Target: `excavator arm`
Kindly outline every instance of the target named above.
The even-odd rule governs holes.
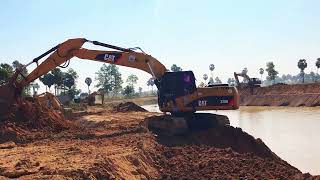
[[[250,77],[246,74],[242,73],[238,73],[234,72],[234,75],[237,85],[240,85],[241,84],[238,77],[239,77],[239,76],[244,78],[245,81],[249,82],[250,81]]]
[[[51,53],[53,53],[39,65],[26,77],[19,83],[19,87],[24,87],[36,79],[50,71],[60,65],[68,62],[71,58],[76,57],[81,59],[90,60],[106,63],[114,64],[139,69],[149,73],[156,79],[159,79],[167,70],[164,65],[157,60],[153,57],[143,52],[137,52],[131,49],[127,49],[94,41],[90,41],[83,38],[76,39],[70,39],[59,45],[53,48],[40,56],[36,58],[30,63],[28,65],[35,62],[38,64],[38,61],[45,56]],[[117,50],[119,51],[111,51],[93,50],[81,48],[86,42],[101,46]]]

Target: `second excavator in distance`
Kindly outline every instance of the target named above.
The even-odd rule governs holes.
[[[6,113],[20,95],[22,88],[51,70],[63,64],[68,64],[71,58],[76,57],[80,59],[90,60],[135,68],[142,70],[151,74],[158,89],[158,101],[159,109],[163,112],[169,112],[174,115],[186,114],[204,110],[230,110],[239,108],[239,95],[236,87],[222,86],[198,88],[196,86],[194,73],[191,71],[169,72],[164,65],[152,56],[147,54],[138,47],[132,48],[124,48],[95,41],[91,41],[83,38],[78,38],[74,39],[70,39],[54,47],[33,60],[22,68],[24,68],[35,62],[37,66],[30,74],[19,81],[17,77],[20,72],[17,70],[10,81],[7,84],[0,86],[0,95],[1,115]],[[82,48],[84,43],[90,43],[112,49],[114,51],[93,50]],[[39,60],[46,57],[46,59],[39,65]]]

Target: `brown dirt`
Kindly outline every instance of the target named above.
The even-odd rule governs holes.
[[[252,95],[249,88],[239,88],[240,98],[240,105],[249,106],[290,106],[294,107],[305,106],[309,107],[320,106],[320,83],[315,83],[311,84],[298,84],[294,85],[278,84],[272,86],[264,87],[259,87],[254,89]]]
[[[52,132],[57,133],[70,128],[72,123],[64,118],[62,114],[51,109],[40,105],[40,103],[34,99],[29,98],[27,99],[23,99],[11,109],[9,116],[0,121],[0,143],[9,140],[13,140],[17,141],[21,140],[26,136],[30,134],[31,135],[42,132],[43,133]]]
[[[130,102],[124,102],[126,103],[121,103],[117,105],[114,107],[113,108],[114,111],[119,112],[132,112],[130,111],[139,112],[146,112],[148,111],[143,108],[139,106],[134,103]]]
[[[67,127],[57,130],[49,125],[48,130],[43,125],[22,126],[17,123],[23,130],[29,132],[22,135],[28,137],[19,140],[15,138],[0,144],[0,179],[12,178],[27,179],[202,179],[206,178],[217,179],[240,178],[275,179],[316,179],[308,174],[303,174],[298,170],[279,158],[260,140],[254,138],[240,129],[227,126],[218,125],[206,131],[196,128],[181,136],[167,136],[153,133],[146,128],[145,123],[149,118],[161,118],[163,114],[146,112],[117,112],[99,107],[89,107],[88,113],[78,117],[72,124],[66,123]],[[31,127],[39,132],[29,130],[24,127]],[[39,121],[35,118],[25,122]],[[45,128],[42,132],[39,128]]]

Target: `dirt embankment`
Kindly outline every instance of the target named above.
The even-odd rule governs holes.
[[[25,102],[24,108],[29,107],[32,113],[23,113],[17,108],[10,119],[0,122],[2,132],[8,132],[8,128],[14,136],[0,136],[0,179],[12,178],[29,179],[153,179],[171,179],[175,178],[200,179],[206,178],[217,179],[235,178],[280,179],[316,179],[308,174],[303,174],[298,170],[276,156],[260,139],[256,139],[238,128],[217,124],[208,129],[190,127],[190,132],[177,136],[167,136],[149,131],[145,125],[150,119],[163,118],[163,114],[146,112],[133,104],[120,104],[112,109],[105,109],[101,107],[90,107],[87,113],[70,122],[57,115],[50,109],[43,109],[34,102]],[[41,113],[37,113],[39,109]]]
[[[11,110],[7,117],[1,117],[0,124],[0,143],[10,140],[13,140],[18,142],[22,141],[26,141],[30,137],[38,137],[44,134],[49,133],[58,133],[68,129],[74,125],[71,121],[66,120],[62,114],[44,106],[41,106],[39,102],[31,98],[27,100],[23,100],[18,104],[14,105]]]
[[[271,86],[254,88],[252,94],[250,88],[239,88],[240,100],[240,105],[247,106],[289,106],[294,107],[305,106],[309,107],[320,106],[320,83],[315,83],[311,84],[300,84],[292,85],[278,84]]]

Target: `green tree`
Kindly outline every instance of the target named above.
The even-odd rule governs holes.
[[[140,97],[142,94],[142,89],[143,91],[142,87],[140,87],[138,88],[139,92]]]
[[[203,76],[204,81],[205,79],[205,84],[207,84],[207,82],[206,82],[208,78],[208,76],[209,75],[205,74]]]
[[[132,74],[130,75],[129,75],[126,81],[130,86],[134,87],[135,84],[137,84],[138,78],[136,75]]]
[[[312,70],[309,75],[311,79],[312,82],[316,82],[316,75]]]
[[[218,78],[220,77],[216,77],[215,80],[216,85],[217,84],[221,84],[223,82]]]
[[[317,58],[317,60],[315,64],[317,68],[317,73],[318,75],[318,70],[320,67],[320,58]]]
[[[278,74],[279,73],[275,70],[275,66],[273,62],[267,62],[266,66],[267,66],[266,70],[268,74],[267,79],[267,80],[272,81],[273,81],[273,85],[275,82],[275,80]]]
[[[68,87],[68,89],[72,89],[70,88],[75,85],[75,80],[73,75],[68,73],[63,73],[63,85],[66,87]]]
[[[93,80],[89,77],[88,76],[85,80],[86,85],[87,83],[88,89],[88,94],[90,94],[90,91],[89,86],[91,85],[92,81]]]
[[[261,79],[262,81],[262,76],[264,73],[264,69],[262,68],[259,69],[259,74],[261,75]]]
[[[13,75],[13,67],[8,64],[4,63],[5,64],[0,64],[0,85],[5,83],[8,82],[9,78]]]
[[[209,67],[210,72],[211,70],[211,77],[213,80],[213,72],[215,68],[214,64],[210,64]]]
[[[175,64],[174,63],[171,67],[171,71],[174,72],[183,71],[181,70],[183,69]]]
[[[80,94],[81,92],[81,90],[80,89],[76,89],[74,85],[72,88],[68,89],[69,90],[65,93],[62,94],[65,95],[66,95],[73,99],[75,96],[76,95]]]
[[[46,86],[46,90],[47,92],[47,87],[48,87],[50,91],[50,87],[54,84],[54,76],[50,73],[48,73],[39,78],[39,80]]]
[[[208,84],[212,84],[210,85],[215,84],[214,79],[211,77],[210,76]]]
[[[58,89],[63,83],[63,78],[64,74],[63,73],[59,68],[56,68],[51,71],[51,72],[53,76],[53,80],[55,87],[54,85],[55,91],[55,95],[59,94]]]
[[[103,88],[105,93],[109,94],[112,92],[113,96],[114,95],[120,94],[118,93],[121,92],[122,86],[123,81],[121,77],[121,72],[120,74],[119,69],[116,65],[112,64],[108,65],[104,64],[103,65],[97,73],[96,72],[97,76],[96,79],[98,82],[96,86],[96,87],[101,88]]]
[[[234,86],[235,84],[235,79],[233,78],[228,78],[227,82],[230,86]]]
[[[78,79],[79,77],[77,73],[74,69],[70,68],[69,68],[67,72],[69,74],[73,77],[74,80]]]
[[[154,80],[155,79],[151,78],[147,81],[147,85],[150,86],[151,86],[152,90],[152,94],[153,92]]]
[[[129,85],[126,85],[128,86],[124,86],[126,87],[124,88],[122,93],[123,93],[124,96],[128,98],[129,97],[133,97],[135,93],[134,87]]]
[[[22,66],[25,66],[18,61],[16,59],[14,62],[13,60],[12,66],[16,71],[19,67],[21,70],[21,75],[22,73],[25,77],[26,76],[28,75],[28,72],[26,68]]]
[[[300,59],[298,62],[298,67],[301,71],[300,70],[300,74],[302,77],[302,82],[303,84],[305,80],[305,76],[304,69],[307,68],[307,63],[305,59]]]

